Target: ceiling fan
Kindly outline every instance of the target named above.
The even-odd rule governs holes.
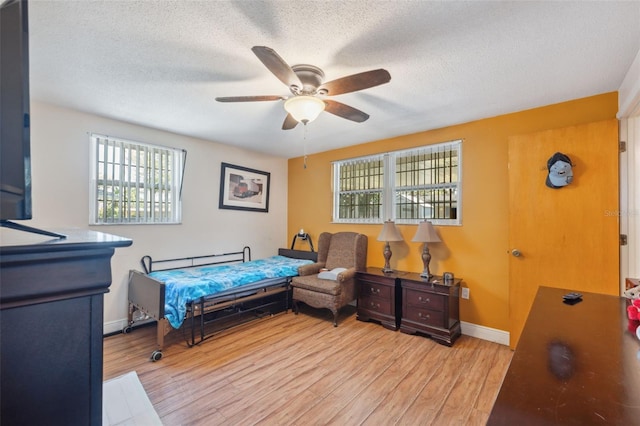
[[[324,73],[321,69],[313,65],[303,64],[290,66],[271,48],[264,46],[254,46],[252,50],[264,65],[281,81],[288,86],[293,96],[289,97],[277,95],[253,96],[215,97],[218,102],[238,102],[275,101],[284,100],[287,114],[281,129],[285,130],[294,129],[299,122],[307,123],[314,120],[323,110],[340,117],[356,122],[363,122],[368,119],[369,115],[355,108],[333,100],[325,99],[320,97],[336,95],[353,92],[377,86],[389,82],[391,78],[389,72],[384,69],[378,69],[355,74],[323,83]]]

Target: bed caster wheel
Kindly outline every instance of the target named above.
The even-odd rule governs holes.
[[[128,334],[132,332],[132,330],[133,330],[131,325],[128,325],[124,327],[122,331],[123,334]]]
[[[159,350],[155,350],[151,355],[150,359],[154,362],[159,361],[162,357],[162,352]]]

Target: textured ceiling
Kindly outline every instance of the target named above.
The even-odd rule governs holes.
[[[447,2],[405,0],[387,1],[297,1],[277,0],[255,1],[169,1],[29,0],[30,36],[31,98],[116,119],[289,158],[315,152],[406,134],[617,90],[640,48],[640,2],[520,2],[491,1]],[[332,98],[370,114],[370,120],[358,124],[324,112],[313,123],[287,131],[280,130],[285,116],[282,102],[216,103],[215,96],[290,95],[288,88],[269,72],[250,49],[256,45],[272,47],[289,65],[305,63],[322,67],[326,81],[377,68],[386,68],[392,76],[391,83]]]

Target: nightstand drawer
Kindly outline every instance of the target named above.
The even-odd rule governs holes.
[[[407,299],[406,298],[406,303],[411,306],[414,306],[420,308],[432,310],[443,311],[445,304],[445,296],[440,295],[432,293],[427,293],[415,290],[407,289],[405,294]]]
[[[391,300],[392,291],[396,288],[390,286],[366,280],[361,280],[360,283],[359,293],[359,297],[366,297],[373,296],[382,298],[387,300]]]
[[[363,309],[372,312],[374,312],[386,315],[391,315],[392,311],[391,300],[388,298],[382,298],[370,296],[367,296],[358,298],[358,309]]]
[[[406,320],[429,326],[442,327],[444,326],[443,315],[443,311],[437,311],[426,309],[413,308],[408,312],[404,313],[403,318],[406,318]]]

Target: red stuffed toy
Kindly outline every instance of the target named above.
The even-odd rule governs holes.
[[[635,333],[640,340],[640,299],[632,299],[631,304],[627,307],[628,319],[629,319],[628,324],[628,329],[631,333]]]
[[[628,318],[631,320],[640,320],[640,299],[635,299],[631,301],[631,306],[630,304],[627,308]]]

